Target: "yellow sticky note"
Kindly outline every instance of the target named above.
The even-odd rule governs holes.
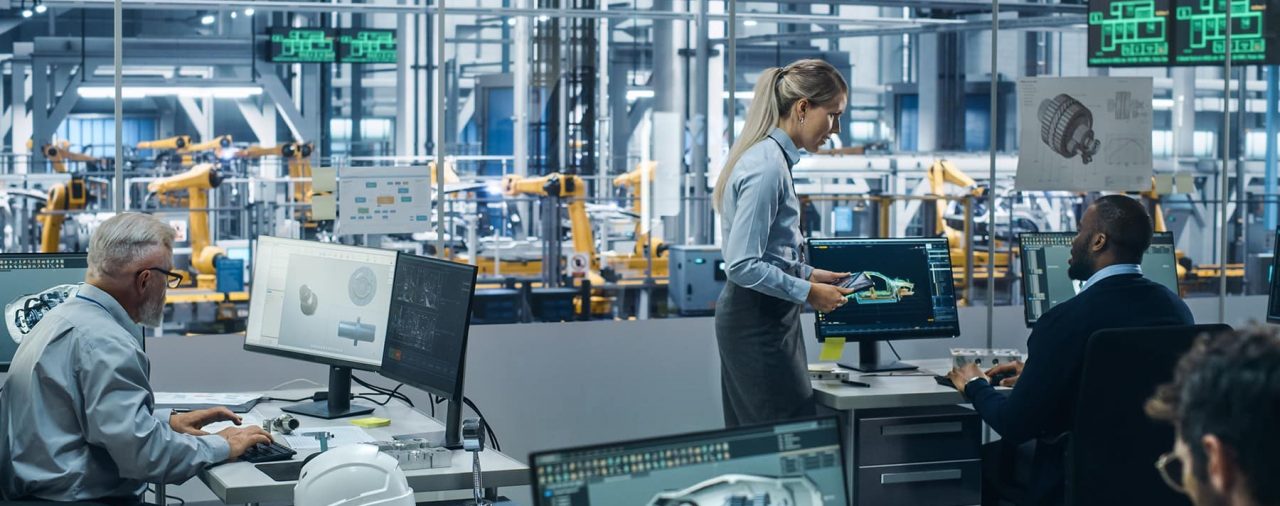
[[[1156,174],[1154,177],[1154,181],[1155,191],[1157,195],[1169,195],[1173,194],[1175,180],[1173,174]]]
[[[827,338],[823,343],[819,358],[820,361],[833,361],[837,360],[842,356],[846,342],[845,338]]]
[[[337,169],[330,167],[317,167],[312,170],[312,182],[314,191],[319,192],[332,192],[337,190]]]
[[[324,195],[314,195],[312,198],[312,209],[311,220],[335,220],[337,215],[336,208],[336,200],[334,196],[329,193]]]
[[[377,417],[364,417],[366,418],[355,419],[350,421],[351,424],[364,428],[373,428],[389,426],[391,422],[389,419]]]

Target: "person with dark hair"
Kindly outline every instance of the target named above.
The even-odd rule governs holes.
[[[1014,489],[1005,477],[1011,473],[1000,469],[1012,459],[1016,445],[1035,440],[1031,475],[1023,493],[1014,494],[1019,504],[1051,505],[1063,503],[1065,490],[1065,434],[1071,432],[1087,340],[1097,331],[1105,329],[1194,324],[1191,312],[1179,296],[1160,284],[1144,278],[1139,264],[1153,234],[1151,217],[1137,200],[1123,195],[1107,195],[1096,200],[1086,209],[1072,244],[1069,277],[1083,283],[1080,293],[1045,313],[1034,326],[1027,342],[1028,360],[1001,365],[984,372],[971,363],[948,374],[955,387],[964,393],[983,420],[1002,436],[1002,440],[984,449],[984,480],[995,479],[984,487],[984,493]],[[1001,383],[1014,388],[1007,397],[996,391],[987,378],[1000,373],[1014,374]]]
[[[1178,365],[1173,381],[1161,386],[1145,408],[1150,417],[1172,423],[1176,430],[1174,449],[1160,458],[1156,464],[1162,476],[1171,487],[1189,496],[1196,506],[1280,506],[1280,480],[1275,479],[1275,459],[1280,452],[1280,336],[1273,327],[1258,327],[1211,336],[1202,336]]]

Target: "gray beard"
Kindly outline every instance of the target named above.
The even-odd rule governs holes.
[[[163,321],[163,314],[165,302],[165,298],[162,293],[160,296],[148,299],[144,302],[139,310],[139,324],[150,327],[160,327]]]

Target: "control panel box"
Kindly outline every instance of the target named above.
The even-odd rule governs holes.
[[[727,280],[727,276],[721,251],[718,246],[702,245],[672,245],[667,253],[669,257],[669,301],[674,311],[685,316],[714,314],[716,302]]]

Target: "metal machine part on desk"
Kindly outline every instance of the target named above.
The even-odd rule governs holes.
[[[955,367],[962,367],[969,363],[974,363],[980,367],[988,367],[1023,360],[1022,353],[1016,349],[958,348],[951,348],[951,353]]]
[[[379,451],[391,456],[396,459],[403,470],[447,468],[452,466],[453,452],[425,439],[415,439],[399,441],[381,441],[370,443],[378,447]]]

